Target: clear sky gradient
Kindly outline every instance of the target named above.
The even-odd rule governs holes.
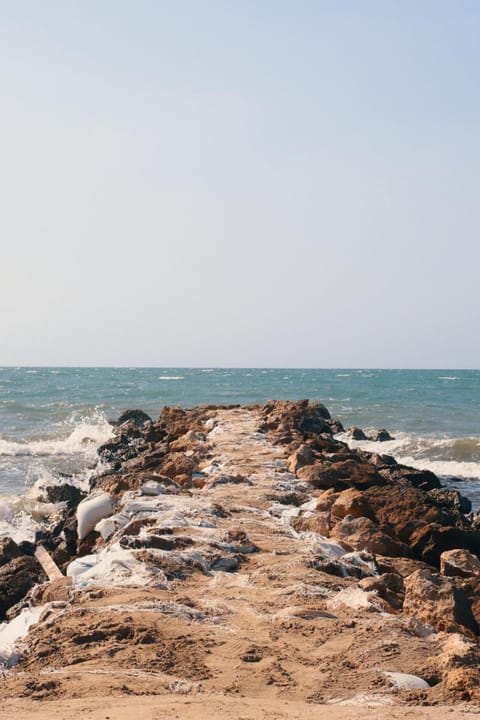
[[[369,367],[480,367],[479,241],[480,107],[480,3],[475,0],[100,0],[0,0],[0,364]]]

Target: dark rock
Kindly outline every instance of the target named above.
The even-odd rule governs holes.
[[[152,418],[142,411],[142,410],[137,409],[133,410],[127,410],[122,413],[114,424],[117,425],[121,425],[128,422],[132,422],[135,426],[140,427],[144,425],[149,422],[153,424]]]
[[[236,485],[240,484],[244,484],[249,486],[253,486],[253,482],[247,478],[243,476],[239,475],[234,476],[230,475],[219,475],[209,482],[209,488],[213,488],[221,485],[232,484]]]
[[[372,441],[380,442],[384,442],[394,440],[394,438],[390,435],[388,431],[384,429],[380,429],[376,431],[368,438]]]
[[[344,428],[342,424],[339,420],[331,419],[332,420],[327,420],[327,423],[329,427],[332,434],[336,434],[344,432]]]
[[[354,440],[360,441],[367,440],[367,436],[366,435],[362,429],[356,426],[354,426],[347,429],[347,434]]]
[[[176,536],[162,537],[164,536],[153,534],[149,534],[145,536],[135,536],[125,535],[121,537],[120,542],[121,547],[130,549],[151,548],[159,549],[167,551],[180,550],[185,548],[194,544],[194,540],[188,537]]]
[[[423,560],[428,563],[437,567],[440,565],[440,557],[443,552],[460,548],[466,549],[478,555],[480,551],[480,532],[476,531],[467,531],[460,528],[448,526],[444,526],[437,523],[431,523],[418,529],[410,538],[410,545],[414,553]]]
[[[218,557],[211,562],[210,566],[210,570],[217,571],[228,572],[232,573],[237,571],[241,562],[235,557]]]
[[[24,554],[19,547],[12,538],[8,537],[0,538],[0,567],[6,564],[15,558],[22,556]]]
[[[46,578],[41,567],[35,558],[27,556],[23,556],[15,558],[0,568],[0,621],[5,619],[7,610],[20,601],[33,586],[39,582],[43,582]]]
[[[295,507],[299,507],[310,499],[310,496],[306,493],[293,492],[279,493],[273,493],[266,496],[266,499],[275,502],[279,503],[283,505],[290,505]]]
[[[365,499],[368,503],[381,529],[392,537],[409,544],[411,535],[421,527],[432,522],[440,522],[442,518],[442,512],[429,497],[428,494],[404,482],[389,484],[382,487],[372,487],[365,490]]]
[[[437,503],[451,515],[453,509],[458,516],[459,513],[464,514],[471,513],[472,505],[471,501],[456,490],[443,488],[441,489],[431,489],[430,496],[434,498]]]
[[[45,490],[48,502],[53,503],[58,503],[62,502],[66,503],[68,510],[72,510],[76,508],[79,503],[86,495],[86,493],[82,491],[77,487],[69,484],[61,484],[59,485],[47,486]]]

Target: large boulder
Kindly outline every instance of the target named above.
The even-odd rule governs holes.
[[[460,548],[444,551],[440,557],[440,572],[445,576],[457,576],[466,578],[471,577],[480,577],[480,561],[478,557],[467,550]]]
[[[379,429],[374,431],[372,435],[368,438],[371,440],[377,442],[385,442],[395,440],[386,429]]]
[[[355,426],[348,428],[346,432],[350,438],[354,440],[361,441],[367,440],[367,437],[363,430],[359,427]]]
[[[373,519],[374,515],[362,492],[354,488],[350,488],[338,494],[331,507],[332,512],[335,517],[341,519],[347,516],[352,516],[357,518],[364,517]]]
[[[364,517],[355,517],[347,516],[330,530],[330,536],[340,542],[345,546],[352,550],[364,550],[370,553],[393,557],[403,556],[409,553],[408,547],[401,543],[396,541],[381,531],[378,527],[371,519]]]
[[[46,580],[43,570],[35,558],[28,556],[24,556],[15,558],[0,568],[0,621],[5,619],[7,610],[21,600],[33,586],[40,582]]]
[[[126,423],[131,423],[137,427],[141,427],[147,423],[152,422],[152,418],[147,414],[143,411],[139,409],[135,409],[131,410],[126,410],[122,413],[114,424],[118,425],[122,425]]]
[[[464,593],[457,589],[451,581],[427,570],[418,570],[404,579],[405,595],[403,610],[404,614],[417,619],[424,623],[431,625],[436,631],[457,632],[478,635],[478,625],[472,612],[471,605]]]
[[[428,563],[436,566],[440,566],[440,556],[446,551],[461,548],[479,552],[480,546],[480,532],[449,526],[440,525],[439,523],[431,523],[420,528],[412,534],[409,544],[415,554],[423,560]]]
[[[373,487],[366,490],[365,495],[366,500],[372,509],[381,528],[388,534],[408,544],[413,533],[421,527],[433,522],[439,522],[443,519],[441,511],[425,492],[413,487],[408,482],[403,481],[390,483],[384,487]]]
[[[22,556],[23,554],[21,550],[11,537],[4,537],[0,539],[0,567],[6,564],[15,558]]]
[[[312,464],[314,460],[314,453],[312,449],[309,445],[302,444],[290,455],[287,461],[287,468],[290,472],[295,473],[303,466]]]
[[[364,489],[379,485],[384,485],[386,481],[371,464],[356,461],[350,458],[339,462],[316,462],[311,465],[301,467],[297,472],[297,477],[311,483],[314,487],[325,490],[332,487],[336,490],[342,490],[351,487],[363,490]]]

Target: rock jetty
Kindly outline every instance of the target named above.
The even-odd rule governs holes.
[[[3,695],[14,709],[18,697],[30,701],[102,696],[180,693],[204,698],[231,696],[320,705],[352,703],[391,707],[478,703],[480,596],[480,520],[465,497],[443,486],[433,473],[404,466],[381,452],[387,430],[377,433],[378,454],[351,448],[335,436],[344,430],[323,405],[306,401],[272,401],[262,406],[165,407],[156,422],[139,410],[126,411],[114,424],[114,438],[99,449],[99,467],[87,495],[69,482],[48,489],[45,502],[58,503],[59,517],[30,544],[0,541],[0,615],[10,625],[36,609],[35,621],[4,658]],[[41,544],[62,573],[52,580],[37,559]],[[364,432],[354,427],[351,436],[361,438]]]

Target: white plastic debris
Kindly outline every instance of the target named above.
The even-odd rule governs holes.
[[[426,689],[431,686],[426,681],[419,677],[414,675],[404,673],[384,671],[384,673],[391,681],[395,689],[405,689],[409,690]]]
[[[10,667],[18,662],[21,642],[27,634],[30,627],[36,623],[48,605],[44,605],[22,610],[19,615],[9,622],[0,624],[0,665],[6,667]]]
[[[88,497],[79,504],[77,508],[77,531],[79,539],[82,540],[92,531],[100,520],[111,515],[114,509],[113,499],[108,493],[104,492],[99,493]]]
[[[91,555],[76,559],[67,568],[67,576],[73,577],[74,586],[84,589],[91,587],[108,587],[117,586],[142,587],[154,584],[157,587],[166,587],[168,583],[164,574],[161,569],[153,565],[147,565],[136,557],[139,551],[124,549],[116,545],[110,549],[102,551],[95,555]]]

